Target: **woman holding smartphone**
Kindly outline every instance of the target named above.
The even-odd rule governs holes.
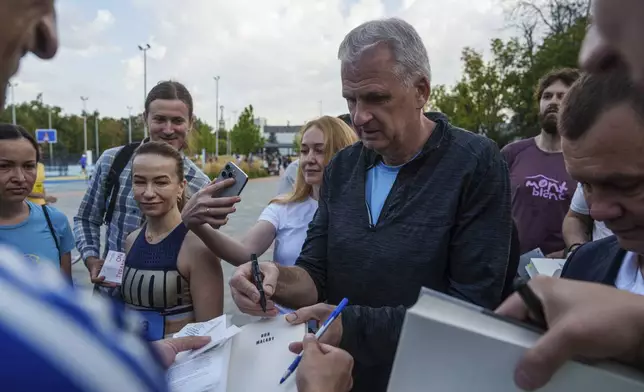
[[[147,340],[158,340],[177,332],[188,323],[207,321],[223,314],[223,274],[219,258],[206,247],[199,238],[188,230],[181,220],[181,210],[186,200],[183,161],[181,154],[169,144],[161,142],[149,142],[141,145],[134,154],[132,169],[134,199],[138,203],[146,222],[142,228],[131,233],[126,240],[126,261],[120,293],[125,304],[137,311],[143,316]]]
[[[263,211],[255,224],[240,241],[206,225],[190,224],[190,228],[214,253],[235,266],[248,262],[253,254],[262,255],[275,240],[274,261],[283,265],[293,265],[298,257],[305,239],[308,226],[317,210],[319,189],[322,182],[325,168],[332,157],[340,150],[358,141],[354,131],[343,121],[334,117],[324,116],[306,123],[301,132],[300,159],[294,191],[274,198]]]

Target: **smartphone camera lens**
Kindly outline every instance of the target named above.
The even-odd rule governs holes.
[[[225,167],[226,170],[229,171],[231,170],[231,168],[229,164],[228,163]]]
[[[221,173],[221,177],[225,179],[226,177],[227,179],[227,173],[226,171],[222,171]]]
[[[229,178],[233,178],[234,176],[232,172],[228,172],[228,176]]]

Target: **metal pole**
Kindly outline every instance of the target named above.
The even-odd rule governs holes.
[[[15,83],[11,83],[10,81],[9,85],[11,89],[12,110],[12,119],[13,125],[17,125],[16,114],[15,94],[15,87],[19,84]]]
[[[231,146],[230,133],[234,127],[238,122],[238,116],[237,118],[238,112],[239,111],[233,111],[233,125],[232,125],[230,130],[228,130],[227,139],[227,155],[231,155],[231,150],[232,150]]]
[[[220,105],[220,111],[219,109],[220,115],[220,117],[218,122],[220,131],[225,129],[224,114],[224,106],[222,105]]]
[[[138,45],[139,49],[143,51],[144,63],[144,88],[143,95],[144,109],[145,107],[145,101],[147,97],[147,51],[152,47],[148,44],[143,45],[145,46]],[[144,118],[144,137],[147,138],[148,134],[147,125]]]
[[[127,107],[128,111],[128,143],[132,144],[132,132],[131,113],[132,107],[130,106]]]
[[[53,143],[50,142],[48,143],[49,147],[49,154],[50,166],[52,166],[52,168],[54,164],[53,161]],[[51,108],[49,108],[48,115],[48,129],[53,129],[52,124],[52,115]]]
[[[99,146],[99,138],[98,119],[98,111],[95,111],[95,130],[96,150],[96,158],[97,160],[100,155]]]
[[[88,99],[88,97],[82,97],[83,96],[80,97],[83,102],[83,109],[84,129],[84,149],[83,153],[86,153],[88,149],[87,130],[87,119],[86,102]]]
[[[216,142],[215,149],[215,156],[219,156],[219,144],[218,139],[219,127],[218,123],[219,119],[218,111],[219,105],[219,84],[220,76],[215,76],[214,79],[216,82],[216,116],[215,121],[216,119],[215,130],[215,138]]]

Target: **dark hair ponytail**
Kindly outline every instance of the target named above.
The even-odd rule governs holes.
[[[150,90],[146,98],[144,108],[145,106],[145,116],[149,113],[150,104],[155,100],[159,99],[166,100],[173,100],[177,99],[185,103],[188,108],[190,120],[191,122],[193,115],[193,102],[191,94],[183,84],[179,82],[170,80],[168,81],[161,81]]]
[[[26,139],[34,147],[36,154],[36,158],[37,162],[40,162],[40,152],[38,144],[33,136],[22,127],[18,125],[9,124],[5,123],[0,123],[0,140],[11,140]]]

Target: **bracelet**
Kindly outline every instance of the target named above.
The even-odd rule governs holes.
[[[582,243],[575,243],[566,248],[566,250],[564,256],[565,257],[566,257],[576,249],[584,244]]]

